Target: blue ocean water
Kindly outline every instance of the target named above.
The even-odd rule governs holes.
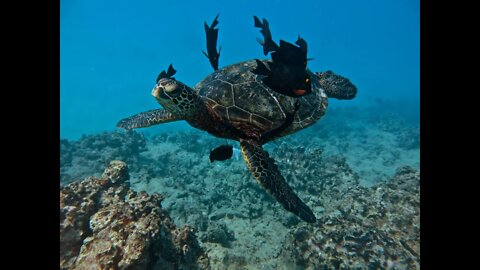
[[[314,71],[331,70],[349,78],[359,89],[358,97],[350,101],[330,100],[330,108],[351,106],[356,110],[361,110],[381,101],[385,106],[378,110],[378,114],[394,111],[413,121],[419,121],[420,63],[419,57],[420,35],[419,0],[397,1],[370,0],[366,1],[345,0],[339,1],[256,1],[250,0],[228,1],[197,1],[177,0],[173,1],[81,0],[60,0],[60,138],[77,139],[82,135],[114,130],[118,120],[139,112],[160,107],[150,93],[159,72],[166,69],[171,62],[177,70],[176,78],[192,87],[212,71],[209,63],[201,51],[206,49],[203,22],[210,23],[219,12],[219,36],[218,45],[222,47],[220,66],[255,58],[265,58],[255,38],[261,37],[257,28],[253,28],[253,15],[268,19],[274,40],[283,39],[292,42],[300,35],[308,42],[309,48],[308,56],[315,59],[309,62],[309,68]],[[153,127],[151,131],[191,129],[185,122],[176,122]]]

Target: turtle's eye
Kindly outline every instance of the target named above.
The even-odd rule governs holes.
[[[182,92],[181,88],[175,87],[170,89],[166,88],[163,88],[163,90],[161,94],[163,98],[164,97],[173,98],[179,96]]]
[[[163,83],[162,86],[165,92],[166,91],[168,93],[174,92],[177,89],[177,85],[174,83],[170,81]]]
[[[175,97],[181,94],[182,92],[182,90],[176,82],[171,80],[166,80],[160,83],[160,87],[163,91],[164,96]]]
[[[182,89],[176,84],[171,82],[167,82],[163,81],[158,83],[157,84],[152,91],[152,95],[157,98],[168,99],[170,99],[178,96],[182,93]]]

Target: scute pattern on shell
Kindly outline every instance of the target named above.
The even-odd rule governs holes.
[[[212,108],[222,119],[234,125],[240,126],[246,123],[252,124],[256,126],[261,130],[266,131],[276,127],[283,123],[287,112],[292,112],[296,98],[290,97],[277,93],[261,82],[261,78],[257,75],[251,72],[256,66],[255,60],[250,60],[225,67],[209,75],[195,86],[196,92],[204,99],[206,104]],[[325,92],[319,85],[316,80],[312,79],[312,94],[300,98],[301,106],[297,113],[291,126],[282,132],[282,136],[289,134],[306,127],[316,122],[324,114],[328,104]],[[309,71],[312,77],[315,75]]]

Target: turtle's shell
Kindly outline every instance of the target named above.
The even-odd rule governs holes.
[[[311,125],[324,115],[328,103],[325,91],[321,88],[316,80],[312,79],[312,93],[302,97],[298,98],[291,97],[275,92],[262,82],[258,75],[250,72],[256,68],[256,62],[251,60],[228,66],[216,71],[197,84],[195,87],[196,92],[204,99],[206,104],[224,120],[237,127],[253,126],[260,132],[265,132],[282,124],[285,120],[285,112],[293,112],[295,100],[299,99],[301,103],[291,126],[281,133],[282,136],[286,135]],[[310,76],[313,78],[316,76],[308,70]]]

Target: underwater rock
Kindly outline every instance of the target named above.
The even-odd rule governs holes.
[[[298,265],[307,269],[419,269],[420,265],[419,198],[419,186],[420,176],[418,171],[410,167],[401,167],[389,182],[380,184],[371,188],[359,187],[351,187],[343,196],[330,201],[332,205],[314,226],[302,226],[291,232],[290,238],[294,243],[295,248],[294,252]]]
[[[139,153],[145,149],[146,143],[144,136],[140,133],[133,131],[128,132],[105,132],[94,135],[83,136],[77,141],[60,140],[60,180],[61,184],[67,184],[73,181],[82,179],[88,176],[94,175],[101,171],[111,160],[123,160],[129,164],[132,164],[133,168],[136,169],[139,157]]]
[[[233,231],[229,229],[228,228],[225,223],[221,222],[217,222],[210,224],[206,233],[201,236],[201,241],[204,242],[218,243],[222,245],[224,247],[230,247],[231,241],[235,241],[235,235]]]
[[[129,173],[125,162],[117,160],[112,160],[110,164],[105,170],[102,175],[102,179],[107,179],[111,181],[113,185],[114,184],[118,181],[120,181],[124,182],[128,180],[129,180]]]
[[[101,178],[90,177],[80,182],[75,182],[60,188],[60,269],[67,269],[209,269],[209,259],[198,243],[194,231],[188,226],[181,228],[176,227],[166,210],[162,209],[161,204],[163,197],[157,194],[149,195],[144,192],[134,192],[128,187],[127,182],[129,175],[126,163],[114,160],[106,169]]]

